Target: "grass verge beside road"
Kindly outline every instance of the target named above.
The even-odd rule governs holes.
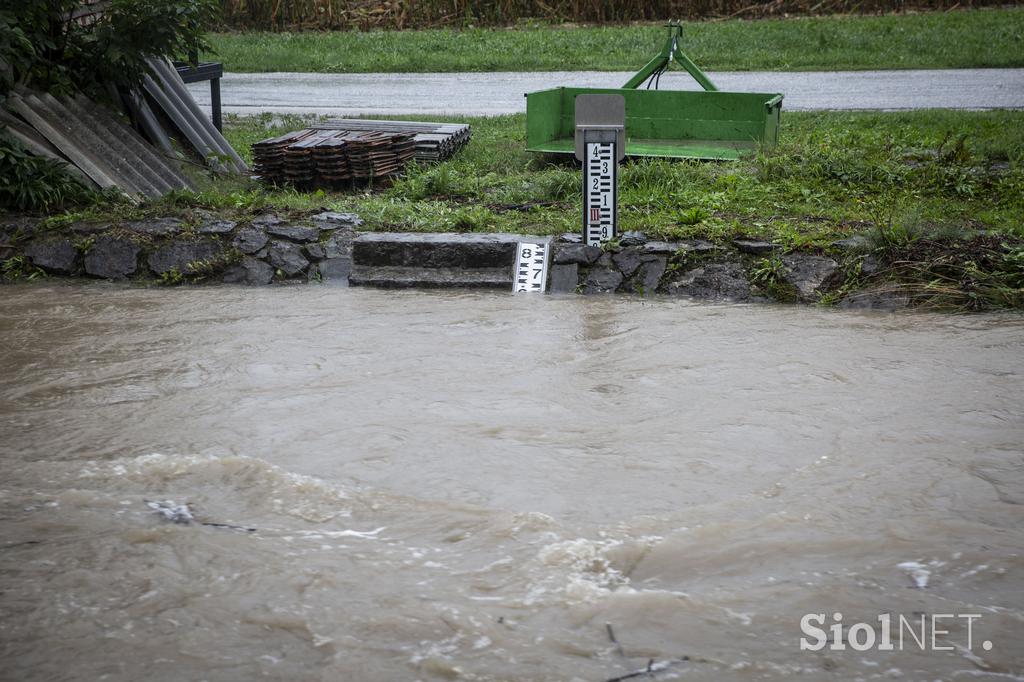
[[[643,159],[625,162],[620,175],[621,228],[663,237],[727,240],[737,236],[757,236],[778,241],[790,248],[820,248],[853,233],[886,229],[908,233],[983,229],[1024,239],[1024,111],[956,112],[939,110],[901,113],[784,113],[780,146],[752,159],[726,163]],[[457,157],[439,165],[415,167],[389,188],[343,194],[242,186],[230,191],[223,185],[196,199],[220,208],[256,206],[264,202],[299,210],[323,206],[360,212],[371,229],[394,231],[502,231],[551,234],[577,230],[581,203],[580,171],[576,162],[526,153],[523,114],[492,118],[465,119],[473,125],[473,140]],[[232,144],[248,157],[252,142],[305,126],[309,119],[263,115],[229,121],[226,132]]]
[[[565,28],[545,26],[507,29],[489,29],[303,33],[217,33],[208,37],[229,72],[455,72],[478,71],[637,70],[653,57],[664,40],[665,30],[660,24]],[[683,49],[701,68],[714,71],[779,70],[835,70],[1024,67],[1024,8],[879,16],[843,16],[688,23],[684,29]]]
[[[919,292],[925,301],[952,308],[1024,307],[1024,112],[923,111],[900,113],[784,113],[780,147],[747,160],[725,163],[641,159],[623,164],[620,176],[620,231],[641,230],[654,240],[704,239],[725,246],[740,237],[774,241],[786,251],[829,253],[844,263],[844,282],[835,295],[890,284]],[[576,162],[539,157],[525,152],[524,115],[469,120],[474,130],[472,142],[456,157],[439,165],[415,166],[389,186],[337,192],[266,187],[244,178],[205,178],[203,191],[173,194],[149,205],[106,204],[49,219],[48,229],[58,230],[76,220],[176,215],[198,221],[198,208],[243,222],[268,209],[297,220],[324,209],[357,212],[366,222],[366,229],[381,231],[562,233],[579,231],[581,208],[581,174]],[[252,142],[307,126],[309,119],[266,115],[242,119],[228,118],[226,136],[248,160]],[[756,272],[768,288],[781,266],[776,258],[766,258]],[[852,258],[833,243],[853,236],[860,245]],[[874,258],[870,277],[864,264]]]

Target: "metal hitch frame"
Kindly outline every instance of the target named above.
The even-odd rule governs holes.
[[[658,157],[731,160],[774,146],[777,142],[783,95],[778,93],[745,93],[720,91],[712,81],[681,49],[682,24],[672,23],[666,25],[669,34],[659,53],[644,66],[620,88],[596,88],[562,87],[527,94],[527,151],[560,154],[574,153],[575,97],[581,94],[619,94],[624,97],[626,108],[626,155]],[[659,90],[660,78],[674,62],[694,78],[701,90]]]
[[[682,36],[682,24],[670,23],[665,25],[669,31],[669,36],[660,53],[649,62],[628,81],[622,87],[626,89],[636,89],[643,83],[653,78],[654,86],[657,90],[660,77],[674,61],[680,64],[702,87],[706,91],[718,91],[717,87],[710,79],[688,56],[684,54],[679,46],[679,41]]]

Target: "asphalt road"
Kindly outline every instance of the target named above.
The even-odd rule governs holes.
[[[226,74],[221,83],[223,110],[227,113],[250,114],[261,112],[294,113],[315,113],[350,116],[367,114],[494,115],[526,111],[524,93],[560,86],[620,87],[632,74],[622,72],[499,72],[491,73],[379,74],[318,74],[300,73]],[[823,72],[726,72],[709,74],[721,90],[785,94],[784,110],[898,110],[932,108],[978,109],[1024,108],[1024,69],[972,69],[958,70]],[[661,79],[662,89],[700,89],[685,72],[672,72]],[[209,108],[210,95],[208,83],[196,83],[188,86],[202,106]]]

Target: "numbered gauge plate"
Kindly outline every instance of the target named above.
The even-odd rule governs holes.
[[[617,169],[615,144],[611,142],[587,142],[585,146],[586,152],[586,160],[584,164],[584,236],[587,245],[598,245],[615,237],[617,189]]]
[[[543,293],[546,289],[549,245],[543,242],[537,243],[519,242],[514,277],[513,292],[538,292]]]

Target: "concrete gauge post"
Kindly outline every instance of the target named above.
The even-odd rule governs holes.
[[[615,238],[617,218],[617,165],[625,156],[625,100],[622,95],[610,94],[586,94],[577,96],[575,100],[575,155],[583,164],[583,240],[588,245],[597,245]]]

